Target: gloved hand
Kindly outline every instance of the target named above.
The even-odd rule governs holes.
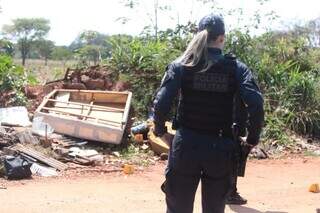
[[[255,145],[250,144],[247,142],[247,138],[243,137],[239,137],[240,142],[241,140],[241,145],[242,153],[244,156],[248,156],[250,152],[254,146]]]
[[[154,125],[153,125],[151,129],[156,136],[158,137],[162,137],[163,135],[169,133],[167,132],[167,128],[168,127],[164,126],[160,128],[158,127],[160,126]]]

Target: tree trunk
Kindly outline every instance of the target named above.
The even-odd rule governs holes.
[[[22,55],[22,65],[25,66],[26,56]]]
[[[22,65],[25,66],[26,59],[28,52],[28,45],[27,40],[25,37],[21,42],[20,50],[22,59]]]
[[[46,56],[45,58],[45,66],[47,66],[48,62],[48,58]]]
[[[155,15],[154,20],[155,24],[154,22],[155,37],[156,41],[158,40],[158,11],[159,7],[158,0],[155,0],[154,3],[154,15]]]

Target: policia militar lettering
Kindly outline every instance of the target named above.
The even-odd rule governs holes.
[[[234,154],[238,146],[234,138],[234,124],[235,99],[237,95],[243,103],[248,114],[248,124],[247,128],[248,134],[245,144],[249,149],[258,144],[264,118],[263,99],[258,87],[255,82],[252,73],[246,66],[231,55],[222,55],[225,38],[225,30],[224,21],[221,16],[211,14],[201,19],[198,31],[182,56],[168,66],[160,87],[155,97],[153,109],[154,118],[154,133],[158,136],[165,138],[168,134],[165,127],[166,120],[174,100],[178,97],[178,104],[173,126],[177,131],[171,144],[166,174],[166,180],[162,186],[166,196],[167,213],[189,213],[193,212],[194,197],[200,180],[201,180],[202,202],[203,213],[224,213],[226,199],[234,181],[236,167],[233,161]]]

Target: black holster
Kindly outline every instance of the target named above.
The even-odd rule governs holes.
[[[239,126],[236,125],[238,124],[233,124],[232,129],[234,140],[236,144],[237,149],[236,150],[234,160],[235,166],[234,166],[236,171],[235,172],[235,176],[244,177],[245,175],[245,171],[247,159],[249,152],[245,151],[246,147],[244,147],[242,142],[239,137]]]

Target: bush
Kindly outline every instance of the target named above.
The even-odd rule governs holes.
[[[286,130],[290,129],[298,133],[320,135],[320,92],[320,68],[319,64],[320,56],[320,49],[308,46],[308,39],[304,36],[298,36],[290,32],[269,32],[259,36],[254,36],[248,31],[233,30],[227,36],[225,48],[226,52],[232,52],[236,54],[237,58],[247,64],[252,70],[257,79],[265,98],[266,124],[264,134],[264,140],[275,140],[284,143],[289,140]],[[183,27],[179,26],[174,30],[160,31],[158,41],[151,36],[146,35],[138,37],[123,36],[113,37],[109,42],[112,47],[111,58],[106,61],[113,69],[119,71],[118,78],[128,80],[134,95],[133,104],[139,117],[146,118],[153,96],[167,65],[177,57],[185,48],[193,29],[192,25]]]
[[[14,105],[25,105],[27,101],[26,97],[24,95],[23,91],[23,87],[28,83],[36,83],[36,79],[32,76],[26,74],[21,66],[16,66],[18,65],[13,64],[12,58],[6,55],[0,55],[0,89],[1,93],[7,91],[14,91],[15,95],[14,99],[11,103]]]
[[[316,130],[314,129],[319,129],[320,123],[320,100],[318,95],[319,91],[317,87],[320,78],[316,78],[309,74],[305,73],[293,72],[290,76],[287,86],[284,93],[282,106],[288,110],[284,115],[286,122],[291,129],[299,133],[304,134],[311,134]]]
[[[267,143],[271,141],[271,142],[275,142],[282,145],[287,144],[291,142],[286,132],[286,126],[284,121],[280,117],[273,113],[274,114],[267,114],[265,121],[266,126],[265,127],[262,135],[263,141],[267,142]]]
[[[269,139],[285,141],[287,137],[284,130],[288,128],[300,134],[307,134],[320,135],[320,102],[319,87],[320,77],[319,79],[320,68],[318,63],[320,54],[319,49],[308,46],[307,39],[302,36],[296,36],[288,32],[270,32],[258,37],[253,37],[247,32],[242,32],[235,30],[230,33],[226,45],[227,50],[236,53],[237,57],[249,66],[257,77],[258,81],[265,98],[266,124],[264,135],[265,139]]]
[[[108,62],[113,69],[118,70],[120,80],[125,79],[130,83],[133,94],[133,105],[138,116],[144,118],[147,116],[154,95],[157,88],[165,71],[166,66],[180,54],[180,50],[172,49],[170,47],[170,43],[166,41],[146,40],[142,38],[133,38],[125,36],[113,39],[111,42],[112,46],[112,56]]]

